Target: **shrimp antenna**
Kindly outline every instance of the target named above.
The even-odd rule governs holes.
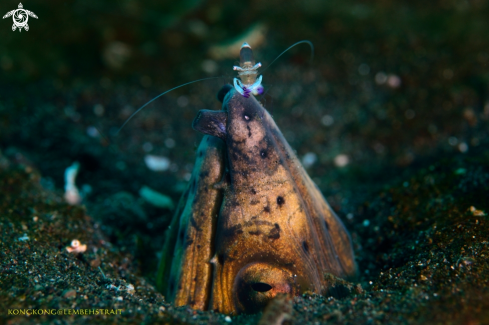
[[[222,78],[223,77],[210,77],[208,78],[204,78],[185,83],[183,84],[168,90],[155,97],[146,103],[137,110],[128,118],[126,120],[123,124],[118,130],[115,135],[117,135],[130,120],[145,107],[160,97],[174,90],[187,85],[198,82],[206,80]]]
[[[298,42],[297,42],[292,45],[285,50],[280,54],[263,70],[262,69],[262,73],[265,71],[278,59],[289,50],[297,45],[304,43],[308,44],[310,46],[311,50],[311,57],[310,61],[312,62],[314,55],[314,48],[313,43],[307,40],[303,40]]]

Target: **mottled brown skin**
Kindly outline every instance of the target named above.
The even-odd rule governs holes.
[[[215,246],[214,271],[210,308],[224,313],[247,312],[256,312],[272,297],[281,291],[295,295],[308,290],[320,293],[329,285],[323,281],[323,273],[327,272],[342,277],[354,276],[356,269],[349,235],[341,222],[328,205],[320,192],[306,173],[269,114],[254,97],[245,98],[233,90],[227,94],[222,107],[227,114],[226,134],[225,138],[230,182],[224,191],[224,197],[217,225]],[[271,290],[261,292],[252,289],[259,283],[271,284]]]
[[[167,235],[163,251],[163,256],[160,266],[158,281],[157,285],[161,291],[165,293],[165,299],[174,302],[175,306],[190,305],[193,309],[206,310],[209,298],[211,275],[212,270],[209,262],[212,256],[213,239],[217,217],[222,199],[222,191],[214,188],[213,185],[221,180],[224,172],[223,142],[215,137],[205,136],[202,141],[197,151],[197,158],[189,184],[180,201]]]
[[[217,163],[217,154],[212,153],[215,163],[224,166],[225,171],[222,180],[217,184],[207,183],[215,189],[222,189],[223,199],[207,200],[217,205],[208,211],[219,211],[214,232],[210,240],[206,239],[212,252],[212,259],[205,258],[209,254],[191,255],[183,246],[176,246],[170,280],[182,284],[188,284],[190,278],[181,271],[172,271],[184,265],[194,266],[198,278],[208,285],[199,292],[200,301],[208,301],[208,308],[223,313],[258,312],[274,297],[280,293],[298,295],[306,291],[324,293],[330,286],[323,274],[329,273],[339,277],[354,277],[356,270],[349,234],[301,165],[269,114],[253,96],[246,98],[230,88],[224,98],[222,111],[201,111],[194,121],[193,127],[217,140],[222,139],[224,160]],[[206,303],[195,304],[189,297],[194,297],[196,293],[182,286],[177,289],[176,296],[170,292],[167,297],[177,305],[189,304],[195,309],[203,309]],[[187,226],[187,236],[195,241],[195,232]],[[201,172],[210,169],[211,165],[200,165]],[[197,265],[206,265],[202,272]],[[214,266],[210,275],[209,262]]]

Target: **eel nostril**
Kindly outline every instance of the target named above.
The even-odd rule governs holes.
[[[271,290],[272,288],[272,286],[266,283],[260,282],[256,283],[251,284],[251,286],[254,291],[261,292],[266,292]]]

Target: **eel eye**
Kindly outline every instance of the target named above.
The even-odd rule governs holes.
[[[217,94],[217,99],[222,103],[226,95],[233,87],[232,85],[228,84],[226,84],[221,88]]]

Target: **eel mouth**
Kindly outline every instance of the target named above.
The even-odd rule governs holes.
[[[262,310],[268,303],[272,299],[279,294],[285,294],[294,295],[299,292],[300,286],[297,282],[297,278],[292,271],[286,268],[274,266],[268,263],[260,262],[255,262],[246,265],[239,271],[235,279],[233,290],[234,303],[238,312],[245,313],[256,313]]]

